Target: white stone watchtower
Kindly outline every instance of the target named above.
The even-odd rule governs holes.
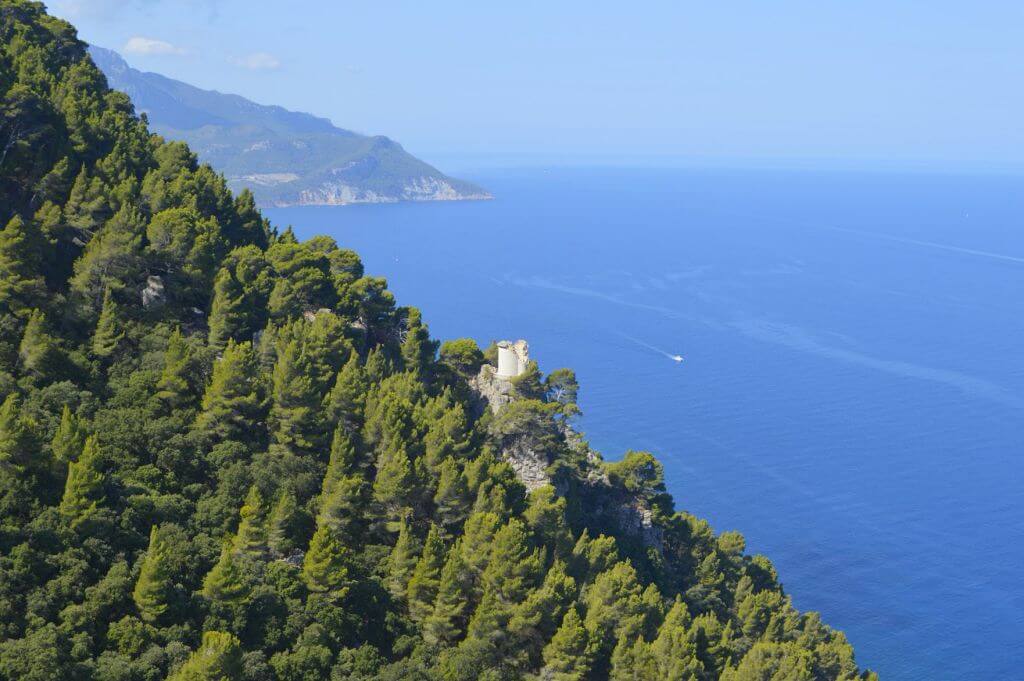
[[[497,343],[498,353],[498,364],[495,377],[509,379],[518,376],[525,372],[529,361],[528,352],[528,343],[524,340],[512,341],[501,341]]]

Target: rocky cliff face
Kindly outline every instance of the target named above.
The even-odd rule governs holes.
[[[496,376],[496,368],[489,364],[484,364],[480,369],[478,375],[470,379],[469,384],[478,395],[481,411],[488,408],[496,415],[500,409],[512,401],[514,392],[512,382],[508,379]]]
[[[372,203],[394,203],[400,201],[449,201],[490,199],[490,195],[484,192],[470,191],[461,191],[446,179],[427,176],[421,176],[408,181],[397,194],[383,193],[340,181],[326,181],[315,188],[302,190],[292,199],[285,197],[275,201],[276,206],[299,205],[312,205],[335,206]]]
[[[602,517],[609,525],[616,526],[623,535],[631,537],[647,547],[663,551],[663,530],[655,524],[652,510],[644,500],[613,485],[604,470],[601,456],[588,445],[583,436],[568,425],[563,423],[562,436],[568,448],[576,452],[585,463],[582,496],[587,502],[587,512],[594,517]],[[549,473],[551,462],[548,452],[534,450],[523,438],[512,442],[500,452],[501,458],[509,463],[525,487],[531,492],[546,485],[553,485],[560,494],[564,492]],[[488,408],[495,415],[516,399],[512,381],[496,375],[496,367],[485,363],[477,375],[470,380],[470,386],[478,396],[481,411]]]

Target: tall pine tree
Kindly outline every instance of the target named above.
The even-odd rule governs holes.
[[[67,519],[72,527],[78,527],[93,517],[105,500],[105,478],[98,446],[94,437],[89,437],[86,441],[80,457],[69,464],[64,494],[59,507],[60,513]]]
[[[109,286],[104,293],[100,314],[92,337],[91,348],[93,355],[102,359],[108,358],[114,354],[125,335],[118,307],[113,298]]]
[[[570,606],[562,620],[560,627],[543,651],[544,666],[542,677],[556,681],[582,681],[588,677],[591,667],[589,637],[575,606]]]
[[[63,408],[60,422],[51,442],[51,450],[56,461],[67,464],[76,461],[81,456],[86,438],[86,434],[80,423],[66,403]]]
[[[169,549],[158,528],[155,524],[151,529],[149,545],[142,562],[141,569],[133,593],[133,600],[142,619],[150,623],[158,622],[170,608],[173,591],[173,586],[170,571]]]
[[[656,638],[651,645],[651,650],[657,663],[660,678],[666,681],[687,681],[704,677],[704,667],[697,655],[695,636],[696,632],[690,629],[691,619],[686,605],[678,596],[661,625]]]
[[[157,390],[156,396],[170,411],[185,407],[192,397],[192,383],[193,377],[192,352],[179,329],[175,329],[169,338],[164,357],[164,367],[156,386]]]
[[[260,425],[265,418],[266,400],[257,357],[249,342],[238,343],[229,341],[221,356],[214,364],[211,382],[205,391],[195,425],[195,430],[212,443],[227,440],[246,442],[259,442]]]
[[[179,669],[167,677],[167,681],[240,681],[245,677],[243,673],[243,651],[239,640],[233,634],[209,630],[203,634],[201,646],[185,662]]]
[[[472,578],[462,557],[462,549],[459,541],[449,551],[441,573],[436,598],[431,612],[421,625],[425,642],[432,645],[449,646],[457,642],[465,632],[472,592]]]
[[[295,539],[298,533],[299,513],[300,513],[297,500],[294,491],[289,487],[281,492],[271,512],[268,522],[268,546],[272,554],[279,557],[287,556],[297,547]]]
[[[373,485],[373,497],[378,507],[378,516],[388,531],[398,531],[398,521],[408,513],[416,503],[417,480],[413,466],[404,447],[393,448],[388,446],[379,456],[376,475]]]
[[[403,601],[406,597],[408,583],[417,564],[420,547],[419,541],[414,533],[412,523],[407,515],[400,520],[397,540],[389,556],[386,583],[388,589],[395,601]]]
[[[407,587],[407,597],[410,616],[417,622],[421,622],[431,613],[440,582],[441,572],[445,562],[445,553],[443,541],[439,530],[436,525],[432,525],[425,541],[423,551],[417,563]]]
[[[39,384],[48,383],[66,378],[67,361],[56,338],[50,333],[45,315],[41,310],[35,310],[30,315],[26,324],[18,352],[23,371]]]
[[[238,552],[256,558],[264,556],[267,550],[267,511],[262,495],[257,487],[252,485],[240,510],[240,523],[234,541],[234,549]]]
[[[46,288],[42,273],[42,259],[44,240],[33,220],[27,221],[16,215],[8,223],[4,229],[0,230],[0,311],[21,315],[37,307],[45,300]]]
[[[235,605],[243,603],[248,597],[250,593],[249,587],[236,560],[234,550],[229,542],[224,542],[219,559],[205,577],[203,583],[202,594],[208,599],[220,604]]]
[[[352,558],[350,549],[343,544],[339,537],[327,526],[319,526],[312,538],[304,559],[302,577],[308,589],[312,592],[330,595],[336,598],[342,598],[348,591],[350,582],[349,573]]]
[[[271,416],[273,442],[293,454],[313,453],[320,446],[323,429],[320,419],[320,396],[313,378],[306,370],[308,365],[302,351],[302,344],[299,339],[293,339],[279,346],[277,361],[274,367],[272,377],[273,386]]]
[[[226,267],[220,269],[214,282],[213,296],[209,321],[209,346],[219,351],[223,349],[229,340],[239,340],[249,331],[248,326],[249,314],[244,291],[241,285],[235,278],[230,269]]]
[[[504,643],[508,632],[508,623],[513,614],[515,604],[522,602],[536,583],[541,573],[542,563],[537,551],[533,548],[525,525],[519,519],[512,519],[495,534],[487,566],[481,577],[482,600],[469,625],[469,636],[500,644]]]
[[[362,425],[365,398],[369,385],[367,376],[357,353],[353,352],[336,377],[335,383],[326,401],[326,411],[331,420],[351,433],[358,432]]]

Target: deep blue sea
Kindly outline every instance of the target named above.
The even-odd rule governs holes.
[[[324,232],[361,254],[369,272],[387,277],[401,304],[419,306],[437,338],[526,339],[543,370],[572,366],[581,381],[582,430],[608,459],[629,449],[649,449],[661,458],[678,507],[745,534],[749,550],[769,555],[798,608],[818,611],[854,643],[859,662],[891,680],[1024,679],[1024,177],[761,171],[519,168],[468,175],[494,193],[495,201],[268,210],[277,225],[293,224],[301,238]]]

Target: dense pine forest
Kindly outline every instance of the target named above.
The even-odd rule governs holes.
[[[146,680],[491,679],[810,680],[875,678],[857,667],[850,644],[813,614],[795,611],[768,558],[747,555],[741,534],[715,534],[706,522],[674,508],[656,458],[639,451],[606,463],[573,428],[578,386],[571,370],[542,373],[534,363],[499,396],[484,394],[495,352],[466,339],[437,343],[417,310],[397,305],[384,280],[365,274],[359,256],[323,236],[302,242],[263,219],[248,192],[233,197],[220,177],[181,144],[151,135],[125,95],[109,89],[71,26],[25,0],[0,0],[0,525],[0,680]]]

